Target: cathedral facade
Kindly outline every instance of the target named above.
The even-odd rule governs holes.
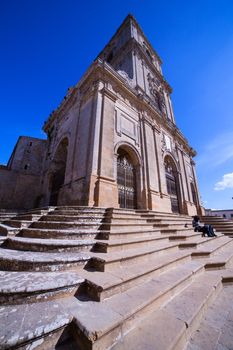
[[[152,47],[134,18],[129,14],[115,34],[80,80],[77,85],[69,89],[59,107],[50,115],[43,128],[47,135],[47,141],[30,138],[21,138],[15,148],[8,165],[0,167],[0,180],[2,184],[8,180],[8,186],[0,186],[1,208],[26,208],[62,205],[76,205],[154,210],[159,212],[178,213],[193,215],[200,212],[201,208],[193,158],[195,152],[176,125],[170,96],[172,89],[163,77],[160,58]]]

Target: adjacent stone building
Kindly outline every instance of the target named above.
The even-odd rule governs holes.
[[[0,165],[0,208],[11,209],[11,208],[18,209],[33,208],[39,205],[41,190],[40,186],[42,170],[47,147],[47,142],[48,141],[30,137],[20,136],[15,146],[7,165]]]
[[[205,215],[208,216],[215,216],[220,217],[220,216],[224,218],[229,220],[233,220],[233,209],[205,209]]]
[[[1,188],[0,195],[2,208],[28,208],[51,205],[80,205],[105,207],[140,208],[150,209],[161,212],[172,212],[193,215],[200,211],[200,204],[194,162],[195,151],[191,147],[176,125],[171,100],[172,89],[163,76],[161,68],[161,59],[152,47],[134,18],[129,15],[75,87],[70,88],[60,106],[50,115],[43,128],[47,135],[47,141],[22,137],[18,142],[7,166],[0,169]]]

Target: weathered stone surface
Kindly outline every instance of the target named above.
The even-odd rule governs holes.
[[[232,287],[228,286],[223,288],[219,295],[213,303],[209,308],[206,314],[195,333],[191,337],[186,349],[189,350],[200,350],[205,349],[209,350],[218,349],[233,349],[233,306]]]
[[[44,273],[36,272],[18,272],[0,271],[0,294],[26,293],[54,289],[72,285],[76,285],[85,281],[78,273],[72,272],[55,272],[57,273],[49,272],[42,272]]]
[[[45,226],[42,232],[24,228],[20,234],[30,232],[30,237],[13,237],[8,239],[9,245],[19,244],[19,248],[27,247],[28,251],[22,251],[14,249],[0,249],[0,264],[6,271],[0,272],[0,283],[2,279],[1,299],[8,310],[29,305],[40,305],[43,311],[45,303],[56,302],[63,307],[69,320],[73,320],[73,330],[78,346],[82,349],[100,350],[114,346],[134,346],[150,348],[154,342],[158,348],[165,346],[172,348],[183,346],[205,312],[222,280],[231,281],[232,272],[230,268],[225,271],[204,272],[204,265],[212,263],[212,259],[228,259],[233,239],[223,236],[216,239],[202,239],[193,233],[189,236],[190,230],[174,241],[169,240],[172,224],[172,215],[165,216],[157,214],[160,225],[170,220],[169,226],[164,225],[163,232],[142,230],[139,218],[140,214],[122,211],[122,218],[126,223],[128,214],[133,225],[135,219],[134,230],[129,233],[120,230],[107,232],[109,240],[85,239],[78,234],[78,239],[67,239],[67,229],[53,230],[54,234],[52,239],[48,239],[46,225],[49,221],[43,220]],[[85,244],[90,243],[89,248],[93,250],[95,246],[94,242],[109,242],[110,246],[118,246],[117,250],[105,253],[91,251],[84,254],[80,251]],[[162,332],[164,314],[170,315],[170,320],[175,320],[175,324],[167,327],[176,333],[175,337],[165,337]],[[30,334],[30,339],[26,338],[24,328],[18,331],[17,342],[29,341],[32,346],[37,344],[36,333]],[[48,333],[42,329],[42,339],[46,350],[52,344],[50,327]],[[193,252],[202,253],[202,245],[212,258],[206,257],[193,260]],[[150,329],[150,318],[156,318],[157,333],[156,340]],[[180,243],[184,239],[194,244],[200,242],[197,246],[179,249]],[[58,342],[60,335],[58,328],[67,326],[54,316],[58,321],[55,331],[56,336],[54,341]],[[109,221],[110,228],[115,221],[120,222],[121,211],[119,210]],[[111,267],[108,272],[95,271],[100,261],[104,268],[110,263]],[[60,248],[58,250],[34,251],[35,246]],[[146,334],[144,338],[135,345],[132,339],[137,339],[138,334]],[[73,246],[77,248],[77,252],[65,252],[64,249]],[[65,213],[73,209],[63,207],[61,216],[65,218]],[[7,332],[4,343],[11,339],[11,335]],[[92,263],[83,270],[83,266],[88,261]],[[61,272],[63,270],[73,270],[78,268],[78,272],[72,271]],[[33,323],[33,329],[37,330],[37,323]],[[22,316],[22,309],[18,309],[17,313]],[[101,301],[95,303],[90,298]],[[54,238],[57,232],[59,239]],[[4,244],[7,248],[7,239]],[[40,238],[36,238],[39,232]],[[43,344],[37,345],[43,348]],[[92,215],[91,210],[88,215]]]
[[[32,270],[37,271],[54,271],[59,270],[65,268],[71,268],[72,264],[77,265],[81,264],[85,265],[88,261],[91,256],[82,252],[76,253],[64,253],[62,254],[56,253],[32,252],[28,252],[20,251],[5,249],[0,249],[0,268],[3,270],[12,270],[10,271],[19,270],[24,270],[28,271]]]
[[[3,306],[0,309],[0,323],[5,326],[0,328],[0,339],[1,349],[9,349],[24,342],[46,335],[46,334],[65,326],[71,322],[72,317],[63,305],[63,304],[58,301],[54,302],[50,301],[51,302],[45,302],[41,305],[36,303],[25,305]]]
[[[80,239],[75,240],[69,239],[71,240],[65,239],[61,240],[57,239],[39,239],[33,238],[15,237],[13,238],[9,238],[5,240],[4,247],[11,249],[15,249],[25,251],[29,250],[32,251],[38,251],[43,252],[49,251],[53,252],[60,251],[58,252],[69,251],[75,251],[90,250],[96,242],[95,240],[86,239],[78,240]]]

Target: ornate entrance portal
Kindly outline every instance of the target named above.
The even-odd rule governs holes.
[[[179,198],[179,188],[177,176],[177,172],[173,163],[168,157],[165,161],[165,171],[167,187],[167,191],[170,196],[171,202],[171,208],[173,213],[180,213]]]
[[[118,201],[121,209],[122,208],[135,209],[136,207],[136,183],[135,168],[128,154],[123,150],[119,150],[118,154],[117,163],[117,174],[118,196]]]

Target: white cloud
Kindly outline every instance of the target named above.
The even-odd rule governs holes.
[[[233,172],[231,173],[230,173],[223,175],[222,180],[216,183],[214,189],[214,190],[218,191],[225,190],[227,188],[232,188],[233,190]]]
[[[221,134],[214,138],[209,140],[204,149],[199,154],[197,157],[197,166],[200,170],[206,169],[215,168],[219,166],[232,159],[233,159],[233,148],[232,146],[233,132],[227,132],[222,134]]]

